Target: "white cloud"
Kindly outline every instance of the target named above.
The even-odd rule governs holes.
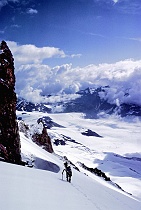
[[[55,57],[59,57],[63,58],[67,56],[65,54],[62,49],[61,51],[59,48],[51,47],[40,47],[42,48],[37,47],[34,45],[29,44],[25,45],[18,45],[16,42],[12,41],[7,41],[7,43],[12,52],[14,56],[15,62],[16,67],[25,64],[32,64],[37,63],[35,64],[42,63],[44,59]]]
[[[83,55],[81,54],[73,54],[69,57],[75,58],[73,57],[77,57],[79,58]]]
[[[0,9],[4,6],[8,4],[10,2],[14,2],[15,3],[19,1],[20,0],[1,0],[0,3]]]
[[[26,85],[24,89],[20,91],[20,96],[28,100],[29,101],[33,102],[34,103],[39,103],[43,100],[40,94],[42,91],[39,89],[35,89],[29,85]]]
[[[30,7],[27,11],[28,14],[37,14],[39,12],[35,9],[31,8]]]
[[[111,64],[106,64],[106,63],[98,65],[97,66],[93,64],[82,68],[78,67],[73,69],[71,64],[66,64],[52,68],[46,65],[36,64],[28,65],[24,65],[19,68],[16,74],[16,90],[18,94],[24,96],[29,99],[33,98],[36,99],[45,100],[45,98],[40,95],[46,95],[51,94],[58,95],[63,93],[65,95],[67,94],[72,97],[76,92],[82,89],[89,87],[95,87],[109,85],[110,89],[106,88],[106,94],[101,95],[101,97],[106,98],[110,103],[114,103],[119,104],[124,102],[141,104],[141,60],[136,61],[132,60],[126,60]],[[54,100],[62,100],[59,96],[54,98]],[[32,93],[35,96],[37,97],[31,97]],[[130,94],[125,97],[125,93]],[[28,86],[28,91],[26,90]]]
[[[111,0],[115,3],[116,3],[120,0]]]
[[[21,26],[16,24],[14,24],[10,26],[12,27],[10,28],[20,28]]]
[[[141,42],[141,37],[137,37],[139,38],[127,38],[134,41],[136,41]]]

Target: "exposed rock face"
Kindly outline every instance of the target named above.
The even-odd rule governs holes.
[[[42,133],[34,133],[32,136],[33,141],[37,143],[36,144],[40,145],[38,146],[43,146],[43,150],[44,149],[50,153],[53,153],[53,149],[50,137],[47,132],[46,126],[45,128],[43,125]]]
[[[101,136],[95,132],[89,129],[86,131],[81,133],[82,135],[89,136],[101,137],[103,136]]]
[[[18,123],[19,128],[19,132],[25,133],[24,134],[26,138],[29,138],[30,136],[30,131],[29,133],[30,129],[29,131],[29,126],[25,124],[25,122],[21,120],[19,120]]]
[[[14,60],[12,54],[5,41],[2,41],[0,48],[1,52],[0,53],[0,155],[5,161],[13,163],[20,164],[21,162],[21,152],[20,139],[17,121],[16,118],[16,101],[17,99],[15,91],[15,85],[14,64]]]

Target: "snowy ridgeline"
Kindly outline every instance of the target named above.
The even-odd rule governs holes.
[[[133,116],[141,116],[141,108],[140,104],[136,103],[132,103],[128,101],[128,98],[132,98],[131,97],[127,90],[123,92],[121,90],[120,94],[124,97],[120,100],[117,95],[117,99],[115,94],[113,89],[108,86],[103,86],[105,87],[93,88],[86,88],[85,90],[81,90],[77,92],[74,94],[64,94],[52,95],[44,96],[44,100],[39,100],[37,104],[36,101],[37,97],[34,96],[35,101],[30,99],[29,101],[19,97],[17,102],[16,109],[19,111],[26,111],[30,112],[34,111],[47,112],[49,113],[54,112],[65,112],[63,113],[80,112],[85,113],[86,117],[89,118],[99,118],[100,116],[104,116],[108,114],[115,114],[122,117]],[[116,97],[109,100],[108,101],[108,97],[113,95],[113,97]],[[118,90],[117,93],[119,93]]]
[[[140,122],[128,123],[123,121],[119,123],[118,119],[92,120],[84,119],[82,114],[45,114],[37,112],[27,113],[17,112],[17,116],[21,118],[31,130],[32,133],[38,130],[39,133],[42,128],[42,125],[35,126],[38,119],[44,116],[50,117],[56,124],[62,126],[54,126],[47,130],[53,142],[57,139],[64,140],[66,145],[60,145],[53,144],[53,148],[56,153],[51,154],[47,152],[33,142],[30,137],[30,132],[20,132],[22,152],[22,159],[30,162],[34,167],[30,168],[8,164],[0,161],[0,180],[1,185],[0,198],[0,210],[13,210],[17,209],[24,210],[43,210],[47,209],[56,210],[62,209],[75,210],[79,209],[100,210],[118,210],[122,209],[127,210],[141,210],[141,201],[140,186],[141,188],[140,179],[141,170],[140,163]],[[111,179],[113,181],[120,185],[127,193],[126,193],[95,175],[81,167],[78,162],[84,163],[86,165],[93,168],[97,167],[106,173]],[[62,178],[63,163],[62,156],[67,156],[80,170],[80,172],[76,170],[72,167],[73,171],[72,183],[66,182],[65,173]],[[104,138],[84,135],[81,134],[89,129],[94,131]],[[130,192],[133,196],[129,195]]]

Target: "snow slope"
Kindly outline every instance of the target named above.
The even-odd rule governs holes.
[[[128,122],[120,121],[120,125],[118,119],[98,119],[96,120],[84,119],[83,115],[74,113],[68,114],[45,114],[37,112],[27,113],[17,112],[18,117],[22,117],[25,122],[32,127],[36,123],[37,119],[46,115],[52,118],[54,122],[55,122],[63,126],[61,127],[52,127],[48,132],[53,141],[57,138],[63,138],[63,135],[70,137],[69,140],[66,140],[66,144],[57,146],[53,145],[56,154],[50,154],[34,143],[22,133],[20,133],[21,138],[22,154],[23,159],[31,161],[34,160],[34,168],[29,168],[0,162],[0,185],[2,190],[0,190],[0,210],[43,210],[47,209],[54,210],[66,209],[71,210],[75,210],[79,209],[84,210],[88,209],[91,210],[141,210],[140,179],[141,170],[139,165],[140,155],[140,122]],[[120,190],[109,183],[85,170],[80,167],[81,172],[76,171],[73,167],[73,172],[72,183],[67,183],[64,176],[62,181],[63,160],[58,155],[62,156],[66,155],[71,161],[79,167],[78,161],[85,163],[88,167],[98,167],[109,175],[112,180],[119,184],[126,191],[133,194],[132,196]],[[84,136],[80,133],[89,128],[104,137],[102,138]]]
[[[136,197],[137,199],[141,200],[141,183],[140,179],[141,175],[141,142],[140,138],[141,134],[141,122],[136,118],[127,120],[127,118],[124,119],[112,117],[100,119],[85,119],[83,113],[46,114],[48,113],[31,112],[29,113],[17,112],[17,115],[23,119],[28,125],[32,125],[36,124],[38,118],[40,118],[48,116],[61,127],[52,127],[48,132],[53,142],[57,139],[65,140],[65,145],[53,146],[55,153],[62,156],[67,156],[73,163],[79,167],[78,162],[84,163],[86,166],[94,168],[97,167],[107,174],[106,175],[110,177],[112,181],[118,184],[122,189]],[[104,138],[100,138],[92,136],[85,136],[80,134],[88,129],[94,131]],[[89,174],[92,178],[96,178],[91,174]],[[84,172],[88,174],[87,171]]]
[[[71,184],[61,179],[62,161],[57,158],[54,154],[52,155],[46,152],[33,143],[29,141],[25,138],[23,138],[22,141],[25,145],[28,141],[29,151],[31,148],[34,155],[34,159],[38,158],[38,161],[41,161],[43,167],[46,166],[45,170],[33,169],[1,162],[0,163],[0,181],[1,179],[0,204],[1,210],[32,210],[30,209],[39,210],[46,210],[44,209],[57,210],[61,209],[76,210],[78,209],[85,210],[87,209],[92,210],[100,209],[98,210],[117,210],[121,209],[128,210],[134,209],[139,210],[141,207],[141,203],[130,196],[118,190],[111,189],[101,183],[94,180],[80,172],[73,170],[73,179]],[[58,166],[59,170],[58,173],[55,169],[53,172],[54,165]],[[28,154],[28,149],[26,154]],[[51,164],[46,164],[49,162]]]

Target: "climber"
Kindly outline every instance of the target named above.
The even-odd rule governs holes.
[[[66,180],[69,182],[71,182],[72,172],[70,165],[69,166],[67,162],[64,163],[65,168],[62,172],[62,178],[63,176],[64,171],[66,171]]]

